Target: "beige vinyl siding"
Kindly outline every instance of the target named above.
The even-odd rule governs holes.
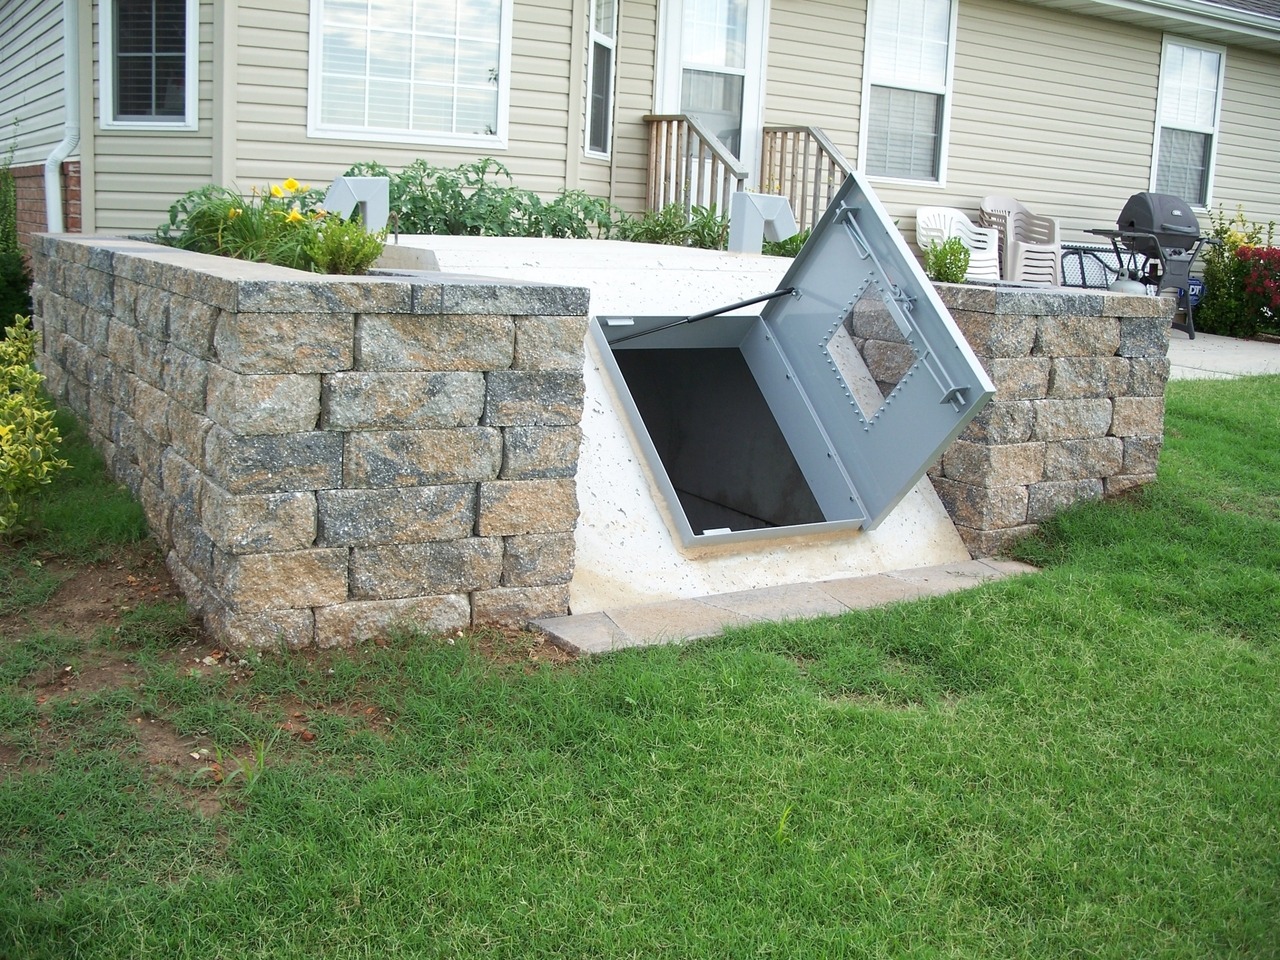
[[[1264,223],[1273,220],[1280,222],[1280,56],[1268,57],[1255,51],[1231,48],[1227,52],[1226,69],[1212,199],[1213,207],[1232,215],[1240,205],[1249,220]]]
[[[617,63],[613,164],[613,201],[626,212],[639,213],[645,209],[647,184],[648,150],[648,128],[641,118],[654,112],[657,7],[654,0],[621,0]]]
[[[772,5],[769,28],[767,74],[764,111],[765,125],[810,125],[820,127],[853,164],[856,160],[866,13],[865,0],[851,5],[803,0],[777,0]]]
[[[310,4],[305,1],[243,3],[239,10],[238,95],[235,111],[236,181],[243,186],[292,176],[309,183],[326,184],[356,161],[377,161],[395,170],[421,157],[438,166],[455,166],[489,155],[509,169],[516,185],[550,195],[564,189],[566,173],[566,133],[570,101],[567,74],[571,32],[568,0],[516,0],[513,13],[511,84],[508,148],[458,147],[307,136],[307,95]]]
[[[1065,239],[1085,239],[1084,229],[1112,225],[1126,198],[1149,187],[1161,40],[1160,33],[1132,29],[1118,23],[999,0],[960,0],[946,185],[942,187],[875,184],[881,197],[906,228],[912,226],[916,205],[956,206],[975,216],[981,197],[992,194],[1013,195],[1037,212],[1058,218]]]
[[[12,161],[15,166],[43,161],[63,137],[65,117],[63,86],[63,34],[61,4],[55,0],[13,0],[5,3],[0,14],[0,157],[4,156],[12,144],[14,150]]]
[[[198,130],[193,132],[106,130],[100,128],[101,39],[99,35],[99,2],[94,4],[93,37],[93,125],[86,130],[81,153],[93,152],[84,172],[87,188],[84,206],[93,208],[93,222],[86,222],[86,229],[112,233],[150,232],[166,218],[169,206],[183,193],[210,182],[212,167],[212,30],[213,8],[211,0],[202,0],[199,6],[198,81]]]

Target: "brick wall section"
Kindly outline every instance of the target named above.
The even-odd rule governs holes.
[[[11,168],[15,181],[17,200],[17,224],[20,244],[29,257],[32,251],[33,236],[48,229],[44,182],[44,164],[30,164]],[[67,161],[62,164],[64,230],[70,233],[78,233],[82,230],[80,161]]]
[[[41,236],[36,239],[34,300],[41,345],[39,364],[51,393],[83,419],[117,477],[138,495],[172,574],[213,634],[229,645],[347,645],[405,624],[440,632],[483,623],[513,624],[567,612],[578,508],[575,483],[583,393],[583,350],[588,294],[582,289],[426,274],[356,278],[325,277],[171,250],[138,240]]]
[[[1172,300],[1109,293],[939,285],[938,292],[997,388],[995,396],[928,473],[970,552],[979,557],[996,555],[1013,540],[1035,529],[1035,525],[1074,503],[1116,495],[1154,480],[1163,436],[1164,390],[1169,371],[1167,352]],[[899,379],[913,358],[898,332],[870,310],[861,330],[855,313],[853,334],[883,391]]]

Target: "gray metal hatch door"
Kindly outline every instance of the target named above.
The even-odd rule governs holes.
[[[704,315],[706,319],[661,317],[597,317],[591,328],[606,372],[610,375],[685,545],[800,533],[812,529],[875,528],[995,393],[990,380],[878,200],[857,174],[849,176],[798,256],[757,317]],[[650,379],[671,375],[648,392],[694,398],[681,384],[701,377],[725,351],[738,351],[780,432],[796,480],[810,489],[809,507],[765,530],[704,529],[698,534],[681,509],[681,492],[664,469],[662,450],[673,413],[669,398],[647,424],[641,407],[655,404],[631,392],[622,368],[648,370]],[[886,395],[853,389],[841,370],[848,358],[836,355],[860,321],[868,319],[888,330],[910,358],[904,373]],[[685,433],[715,443],[716,427],[696,426]],[[749,473],[760,469],[758,460],[741,462],[736,469]],[[696,487],[714,466],[693,471]],[[705,351],[692,361],[681,360],[683,350]],[[720,394],[703,394],[718,404]],[[747,396],[738,384],[734,396]]]

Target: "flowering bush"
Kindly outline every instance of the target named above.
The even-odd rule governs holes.
[[[1242,208],[1238,208],[1235,215],[1229,218],[1224,214],[1210,212],[1211,234],[1218,244],[1206,244],[1202,251],[1204,293],[1194,315],[1196,328],[1205,332],[1248,338],[1257,332],[1259,318],[1256,310],[1251,310],[1246,302],[1245,285],[1246,265],[1239,253],[1243,249],[1271,246],[1275,230],[1274,221],[1266,226],[1246,221]]]
[[[215,184],[190,191],[170,207],[169,220],[156,231],[160,242],[183,249],[246,260],[264,262],[321,273],[364,273],[381,253],[385,234],[370,234],[359,221],[349,221],[325,211],[321,205],[324,193],[289,178],[281,184],[270,184],[264,191],[254,187],[249,197]]]
[[[1273,333],[1280,333],[1280,249],[1272,247],[1241,247],[1237,254],[1244,266],[1244,306],[1247,314],[1254,316],[1259,327]]]
[[[31,365],[34,355],[35,335],[28,318],[16,317],[14,324],[6,329],[6,338],[0,341],[0,537],[12,531],[27,510],[30,495],[40,485],[49,483],[58,471],[67,467],[68,463],[55,455],[61,439],[53,420],[53,411],[39,389],[44,379]]]

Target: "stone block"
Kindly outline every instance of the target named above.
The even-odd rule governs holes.
[[[1016,315],[998,315],[988,312],[961,310],[952,312],[952,316],[974,353],[986,358],[1015,358],[1029,356],[1036,341],[1037,322],[1035,317]]]
[[[404,371],[482,371],[506,369],[513,365],[515,325],[511,317],[496,315],[383,315],[361,314],[356,322],[355,370],[375,372]]]
[[[475,489],[471,483],[391,489],[353,490],[323,490],[318,493],[318,544],[322,546],[362,546],[409,543],[453,539],[470,536],[474,527],[476,514]]]
[[[252,612],[240,612],[222,604],[214,604],[204,617],[206,629],[226,647],[235,650],[294,648],[309,647],[316,641],[315,615],[311,609],[276,609]]]
[[[484,278],[450,275],[444,281],[440,294],[439,311],[446,314],[504,314],[514,316],[547,316],[586,315],[589,307],[590,291],[586,288],[560,286],[518,281],[496,281]],[[390,310],[379,310],[375,312],[397,312]]]
[[[1122,474],[1154,475],[1157,471],[1163,439],[1161,435],[1145,437],[1137,436],[1123,438],[1123,453]]]
[[[312,275],[307,279],[241,280],[237,286],[237,310],[241,313],[286,314],[290,313],[355,314],[361,311],[376,313],[409,313],[412,307],[412,295],[409,283],[399,279],[371,277],[352,279]]]
[[[556,427],[516,426],[503,429],[503,461],[499,478],[511,480],[573,477],[576,473],[583,431],[577,426]]]
[[[117,277],[113,286],[113,304],[111,313],[123,322],[136,326],[136,303],[140,287],[134,280]]]
[[[311,432],[270,436],[239,437],[214,424],[205,445],[205,468],[211,480],[231,493],[274,493],[337,488],[342,486],[343,453],[341,433]]]
[[[351,558],[351,595],[353,599],[389,599],[464,593],[499,586],[503,564],[503,544],[500,538],[468,538],[447,541],[354,549]]]
[[[1018,526],[1027,523],[1028,488],[1021,484],[1002,486],[981,486],[937,477],[932,480],[934,488],[954,523],[980,529],[992,529]]]
[[[966,548],[975,559],[1001,556],[1006,554],[1013,545],[1036,532],[1038,528],[1033,523],[1028,525],[997,530],[980,530],[957,525],[956,529]]]
[[[504,537],[504,553],[500,585],[510,587],[524,587],[568,583],[572,577],[575,561],[575,544],[573,532]]]
[[[1167,322],[1173,316],[1173,300],[1169,297],[1154,297],[1143,295],[1104,293],[1100,315],[1124,318],[1163,318]]]
[[[322,374],[352,369],[354,361],[355,316],[347,313],[255,313],[249,314],[225,312],[218,319],[213,331],[213,346],[218,363],[232,371],[245,374]]]
[[[1110,357],[1115,355],[1120,342],[1120,324],[1116,318],[1089,316],[1046,316],[1039,318],[1036,341],[1033,350],[1034,355],[1056,357],[1084,357],[1091,356]]]
[[[1110,398],[1128,392],[1131,371],[1129,359],[1121,357],[1055,357],[1052,361],[1047,397],[1059,399],[1082,398]]]
[[[193,298],[172,295],[169,305],[169,341],[185,352],[201,359],[210,360],[215,359],[214,332],[221,314],[219,307]]]
[[[194,413],[203,413],[205,408],[209,371],[209,362],[184,351],[170,343],[166,348],[163,358],[162,388],[178,403]]]
[[[168,420],[169,442],[172,446],[184,459],[203,470],[205,465],[205,442],[214,425],[212,421],[201,414],[193,412],[181,404],[175,402],[168,406]]]
[[[542,586],[524,587],[501,587],[472,593],[472,620],[477,625],[492,625],[509,628],[525,628],[531,620],[566,615],[569,610],[569,591],[567,583]]]
[[[485,377],[479,372],[382,373],[348,372],[324,376],[323,407],[325,428],[333,430],[369,430],[386,429],[417,430],[478,425],[485,406]]]
[[[1121,472],[1123,457],[1123,442],[1115,436],[1102,438],[1056,441],[1045,444],[1044,465],[1044,480],[1071,480],[1107,477]]]
[[[529,534],[565,532],[573,530],[578,516],[578,507],[575,483],[570,479],[517,481],[492,481],[481,484],[476,531],[479,536],[516,536]]]
[[[346,435],[342,486],[357,488],[413,487],[474,482],[496,478],[501,464],[502,452],[502,431],[488,427],[471,427],[447,430],[393,431],[358,431]]]
[[[119,321],[113,321],[109,324],[107,357],[121,370],[135,372],[137,356],[141,349],[139,335],[135,328]]]
[[[982,364],[996,388],[996,399],[1002,401],[1038,399],[1048,395],[1051,359],[1046,357],[1026,357],[1022,358],[994,358],[983,360]]]
[[[134,389],[134,415],[139,427],[159,443],[167,444],[170,438],[169,425],[169,410],[173,403],[166,394],[146,383],[137,382]]]
[[[1106,398],[1062,400],[1049,399],[1032,401],[1035,417],[1032,439],[1042,441],[1089,438],[1106,436],[1113,420],[1113,402]]]
[[[108,352],[110,327],[113,321],[113,316],[84,308],[77,308],[76,313],[79,330],[80,338],[94,353],[105,356]]]
[[[872,288],[852,304],[844,322],[845,329],[855,340],[878,340],[890,343],[905,343],[905,339],[898,327],[893,312],[889,309],[885,299]]]
[[[468,627],[471,621],[469,599],[465,596],[448,595],[391,600],[354,601],[338,605],[315,608],[315,643],[321,647],[343,647],[365,642],[384,636],[412,631],[426,635],[453,633]]]
[[[1081,502],[1100,500],[1103,495],[1103,481],[1097,477],[1085,479],[1060,481],[1046,481],[1031,485],[1029,491],[1027,519],[1033,522],[1042,522]]]
[[[172,503],[158,484],[149,479],[144,478],[140,481],[138,500],[143,510],[149,530],[154,538],[162,544],[170,543],[170,519],[172,511]]]
[[[1146,474],[1125,474],[1104,478],[1104,495],[1108,498],[1125,495],[1157,481],[1157,476],[1154,472]]]
[[[1136,357],[1131,360],[1131,373],[1126,392],[1129,396],[1140,397],[1163,397],[1170,372],[1170,361],[1164,357]]]
[[[1002,487],[1037,482],[1043,478],[1045,443],[1030,443],[990,446],[957,440],[945,452],[942,459],[942,475],[949,479],[979,486]]]
[[[200,502],[203,484],[203,476],[194,466],[184,459],[171,447],[166,447],[161,456],[161,475],[164,492],[173,502],[175,511],[175,520],[199,526],[200,520]]]
[[[1114,401],[1114,413],[1110,431],[1112,435],[1121,437],[1140,436],[1162,436],[1164,429],[1164,419],[1165,405],[1163,397],[1117,397]]]
[[[584,340],[587,332],[587,317],[583,315],[567,316],[522,316],[515,319],[515,352],[512,367],[523,370],[564,370],[580,373],[583,369],[585,354]]]
[[[178,557],[176,551],[171,549],[166,553],[165,565],[171,577],[185,599],[188,607],[193,613],[206,617],[205,624],[208,629],[207,613],[213,604],[211,597],[212,592],[207,584],[185,566]],[[211,635],[221,640],[222,634],[210,630]]]
[[[918,359],[915,350],[908,344],[869,339],[862,346],[861,353],[869,372],[886,395],[898,384]]]
[[[993,400],[984,407],[965,428],[960,438],[971,442],[991,444],[1013,444],[1030,440],[1035,418],[1032,402],[1027,400],[1007,401]]]
[[[210,364],[208,371],[206,411],[209,418],[233,433],[245,435],[269,435],[292,434],[316,429],[320,416],[321,375],[261,374],[238,374],[216,364]]]
[[[316,496],[310,492],[234,495],[211,483],[205,483],[201,503],[202,524],[215,544],[225,552],[235,554],[258,552],[276,553],[307,549],[315,544],[317,525]]]
[[[1164,317],[1119,317],[1118,321],[1120,332],[1120,341],[1116,351],[1117,355],[1127,357],[1165,357],[1167,353],[1171,326]]]
[[[139,285],[136,289],[134,323],[141,336],[164,342],[169,341],[169,317],[171,296],[167,291],[159,290],[153,287]]]
[[[496,371],[486,375],[487,387],[486,404],[483,422],[489,426],[548,425],[574,425],[580,422],[584,395],[582,372],[542,371]]]
[[[232,609],[241,613],[263,612],[274,609],[297,609],[345,602],[348,594],[348,551],[344,549],[313,549],[277,553],[231,554],[219,549],[214,552],[214,574],[222,585],[222,591]]]
[[[216,548],[211,539],[203,529],[190,523],[179,522],[175,514],[171,521],[171,540],[173,553],[204,583],[212,587],[221,586],[214,567],[214,557]]]

